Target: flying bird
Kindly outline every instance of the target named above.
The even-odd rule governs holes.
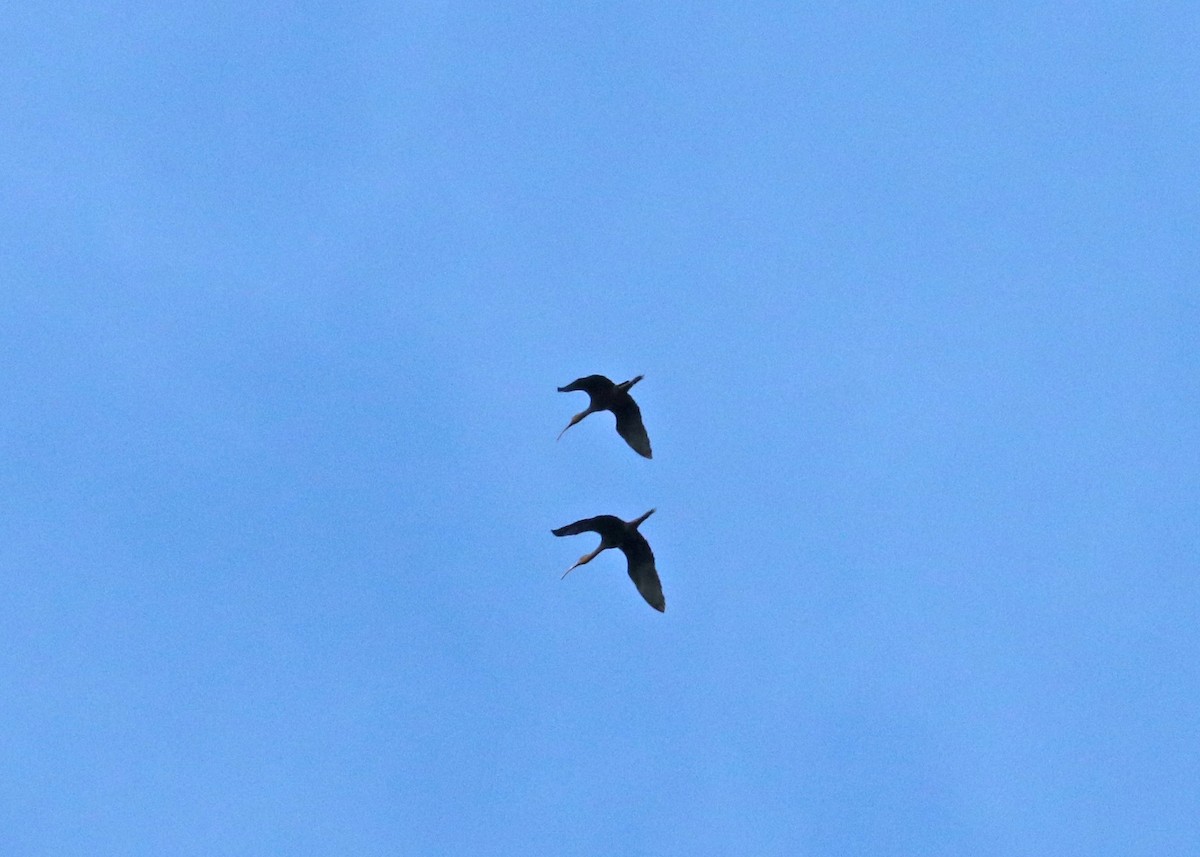
[[[637,529],[656,509],[652,509],[628,523],[613,515],[602,515],[577,521],[552,531],[554,535],[560,537],[574,535],[589,531],[599,533],[601,540],[599,546],[592,552],[583,556],[563,574],[563,578],[576,568],[589,562],[605,550],[618,547],[626,557],[628,574],[642,596],[652,607],[660,612],[665,612],[665,602],[652,551],[647,541]]]
[[[591,375],[580,378],[565,386],[557,388],[559,392],[585,391],[591,399],[586,410],[574,416],[558,437],[591,413],[607,410],[615,415],[617,433],[639,454],[648,459],[652,458],[651,446],[638,405],[629,394],[628,390],[645,376],[639,375],[628,381],[616,384],[603,375]]]

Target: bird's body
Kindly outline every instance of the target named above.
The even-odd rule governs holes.
[[[652,509],[630,523],[611,515],[602,515],[577,521],[552,531],[555,536],[568,536],[590,531],[598,533],[601,538],[600,545],[592,552],[581,557],[563,576],[575,568],[589,562],[605,550],[618,547],[626,557],[628,574],[642,596],[652,607],[660,612],[665,612],[665,602],[652,551],[647,541],[637,529],[656,510]]]
[[[557,388],[559,392],[583,391],[588,393],[590,401],[587,409],[576,415],[558,437],[591,413],[607,410],[615,415],[617,432],[636,452],[646,458],[652,458],[651,446],[638,405],[629,394],[628,390],[645,376],[639,375],[628,381],[618,384],[601,375],[591,375],[580,378],[565,386]]]

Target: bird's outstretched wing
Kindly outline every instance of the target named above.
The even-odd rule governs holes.
[[[610,515],[603,515],[580,520],[551,531],[553,535],[561,537],[580,534],[586,532],[598,532],[603,539],[609,533],[615,541],[623,531],[624,525],[620,518]]]
[[[660,612],[665,612],[665,600],[658,575],[656,571],[654,556],[646,539],[639,533],[635,533],[620,546],[627,559],[628,574],[640,593],[649,605]]]
[[[590,397],[610,395],[616,384],[604,375],[590,375],[577,379],[566,386],[557,388],[559,392],[583,391],[588,393]]]
[[[642,419],[640,409],[632,397],[626,394],[613,405],[612,410],[616,418],[616,427],[617,431],[630,447],[642,456],[648,459],[652,458],[650,441]]]

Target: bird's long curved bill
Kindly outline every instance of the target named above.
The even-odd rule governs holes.
[[[597,548],[597,550],[583,556],[572,566],[564,572],[560,580],[564,578],[573,570],[589,562],[597,556],[601,552],[602,548]]]
[[[556,440],[560,438],[567,430],[584,419],[588,415],[589,411],[586,411],[575,415],[564,429],[559,434]]]

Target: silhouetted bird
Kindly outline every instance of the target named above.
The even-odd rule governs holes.
[[[590,402],[586,410],[574,416],[558,437],[591,413],[607,410],[615,414],[617,432],[637,453],[647,458],[652,458],[650,442],[642,420],[640,409],[629,393],[629,389],[645,376],[641,375],[617,385],[603,375],[590,375],[576,380],[566,386],[557,388],[559,392],[583,391],[589,394]]]
[[[652,509],[635,520],[626,522],[615,516],[603,515],[581,520],[551,531],[556,537],[568,536],[590,531],[598,533],[601,537],[600,545],[592,552],[583,556],[563,574],[563,579],[572,570],[589,562],[606,549],[619,548],[626,556],[628,574],[645,600],[655,609],[661,612],[665,612],[665,602],[652,551],[647,541],[637,529],[656,509]]]

